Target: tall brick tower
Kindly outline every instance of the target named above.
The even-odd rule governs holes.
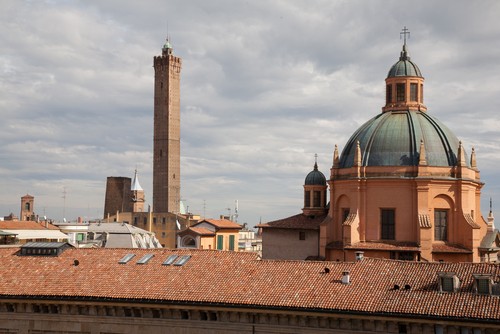
[[[180,81],[181,59],[173,55],[173,50],[168,38],[162,49],[162,55],[154,57],[155,82],[154,91],[154,111],[153,178],[153,212],[169,212],[176,213],[179,211],[180,189]]]

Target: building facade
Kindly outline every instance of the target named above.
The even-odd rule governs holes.
[[[410,58],[405,40],[399,59],[390,69],[386,80],[386,102],[380,113],[356,130],[345,146],[340,156],[336,147],[329,180],[330,202],[328,216],[321,226],[320,248],[323,256],[330,260],[353,261],[356,251],[363,251],[369,256],[406,260],[445,261],[455,262],[466,261],[478,262],[487,260],[491,254],[481,246],[488,230],[492,229],[481,215],[480,202],[482,184],[474,150],[467,156],[464,147],[455,134],[429,112],[424,104],[424,79],[418,67]]]
[[[239,251],[239,233],[242,228],[242,226],[232,221],[224,219],[206,219],[182,230],[177,233],[177,248],[211,249],[235,251]]]
[[[317,259],[322,258],[319,247],[320,233],[320,225],[325,219],[328,211],[327,202],[327,181],[325,176],[318,168],[317,162],[315,162],[313,170],[307,174],[304,183],[304,206],[301,213],[293,216],[258,225],[262,230],[262,255],[264,259],[283,259],[294,260]]]

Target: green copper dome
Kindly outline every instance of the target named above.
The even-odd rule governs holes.
[[[410,60],[410,57],[405,45],[403,45],[403,49],[400,56],[399,61],[394,64],[390,69],[387,77],[410,76],[422,77],[420,70],[416,64]]]
[[[447,127],[435,118],[422,111],[399,111],[382,113],[373,118],[360,127],[350,138],[341,154],[339,167],[344,168],[352,167],[354,163],[356,144],[359,140],[362,156],[362,166],[418,166],[419,159],[420,141],[423,140],[425,146],[426,158],[428,166],[456,166],[459,144],[459,140]]]
[[[326,186],[326,179],[323,173],[318,170],[318,168],[317,163],[315,163],[313,171],[312,171],[306,176],[305,181],[305,185],[317,185]]]

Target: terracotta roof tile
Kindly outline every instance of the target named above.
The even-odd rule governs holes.
[[[428,228],[432,227],[431,221],[430,219],[430,215],[428,214],[423,214],[419,213],[418,216],[419,226],[423,228]]]
[[[49,223],[41,222],[39,223],[35,221],[0,221],[0,230],[47,230],[45,229],[53,230],[59,230],[59,228]]]
[[[263,224],[256,225],[259,227],[265,228],[296,229],[308,229],[317,230],[319,229],[319,225],[323,222],[326,217],[326,215],[312,217],[301,214],[298,214],[293,216],[278,220],[273,221]]]
[[[349,213],[349,214],[345,220],[342,224],[342,225],[347,226],[351,226],[355,221],[359,221],[357,215],[357,213]]]
[[[215,219],[206,219],[201,221],[194,225],[192,226],[196,226],[203,223],[203,222],[207,222],[213,225],[218,228],[220,228],[241,229],[243,227],[242,226],[232,221],[224,219],[217,220]]]
[[[189,234],[189,232],[194,232],[195,234],[202,235],[216,235],[216,233],[206,228],[200,227],[188,227],[188,228],[178,233],[180,235]]]
[[[471,227],[475,229],[479,229],[480,227],[474,220],[474,219],[471,214],[464,214],[464,217],[467,222]]]
[[[418,244],[410,242],[383,241],[385,242],[359,242],[345,247],[346,249],[375,250],[388,250],[411,251],[419,251]]]
[[[446,243],[434,243],[432,246],[432,252],[435,253],[472,253],[472,250],[471,250],[459,245],[455,245]]]
[[[44,299],[51,298],[81,298],[101,300],[146,300],[150,303],[189,303],[247,307],[278,307],[284,309],[364,313],[372,315],[383,314],[422,316],[430,318],[466,318],[500,322],[500,300],[499,296],[478,295],[473,290],[473,273],[490,273],[494,282],[500,278],[500,265],[483,263],[431,263],[374,259],[369,258],[353,263],[308,261],[257,260],[254,253],[186,249],[68,249],[57,257],[31,256],[17,256],[18,248],[0,248],[0,265],[2,269],[2,283],[0,287],[0,296],[7,298],[27,297]],[[437,289],[438,272],[455,272],[462,284],[456,293],[440,293]],[[183,266],[161,265],[172,254],[192,256]],[[137,266],[136,261],[146,254],[156,255],[146,264]],[[118,260],[128,253],[137,255],[127,264],[119,264]],[[341,283],[343,271],[350,271],[351,283],[347,285]],[[396,284],[402,287],[409,285],[409,289],[393,289]],[[79,260],[79,266],[74,265],[75,258]]]

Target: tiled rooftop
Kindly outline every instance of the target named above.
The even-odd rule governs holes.
[[[52,298],[67,297],[99,299],[138,300],[160,303],[204,303],[235,306],[291,308],[301,310],[320,310],[340,312],[369,312],[373,314],[404,314],[408,315],[487,319],[500,321],[500,300],[499,296],[479,295],[473,291],[473,273],[490,273],[495,281],[500,277],[500,265],[481,263],[431,263],[398,261],[366,258],[354,263],[307,261],[257,260],[256,255],[252,253],[186,249],[68,249],[57,257],[31,256],[17,256],[18,248],[0,248],[0,265],[2,269],[2,283],[0,287],[0,297],[37,297]],[[438,291],[437,278],[439,272],[455,272],[461,282],[461,286],[456,293],[443,293]],[[161,265],[172,254],[192,256],[184,265]],[[341,284],[343,271],[350,271],[351,284]],[[137,255],[125,265],[117,262],[128,253]],[[150,261],[142,265],[135,263],[146,254],[154,254]],[[395,285],[403,286],[410,285],[409,289],[394,289]]]
[[[59,228],[49,223],[41,222],[39,223],[35,221],[0,221],[0,230],[43,230],[47,229],[54,230],[59,230]]]
[[[178,233],[180,235],[190,234],[188,233],[191,231],[195,233],[196,234],[201,235],[205,235],[212,236],[216,233],[206,228],[200,227],[188,227],[187,229]]]
[[[319,226],[323,221],[326,217],[326,215],[312,217],[301,214],[298,214],[293,216],[278,220],[269,222],[264,224],[257,225],[257,227],[268,228],[298,229],[311,229],[315,230],[319,229]]]
[[[232,221],[224,219],[218,219],[220,220],[214,219],[206,219],[204,220],[203,220],[194,225],[195,226],[204,222],[207,222],[217,227],[218,228],[223,228],[240,229],[243,227],[242,226]]]

